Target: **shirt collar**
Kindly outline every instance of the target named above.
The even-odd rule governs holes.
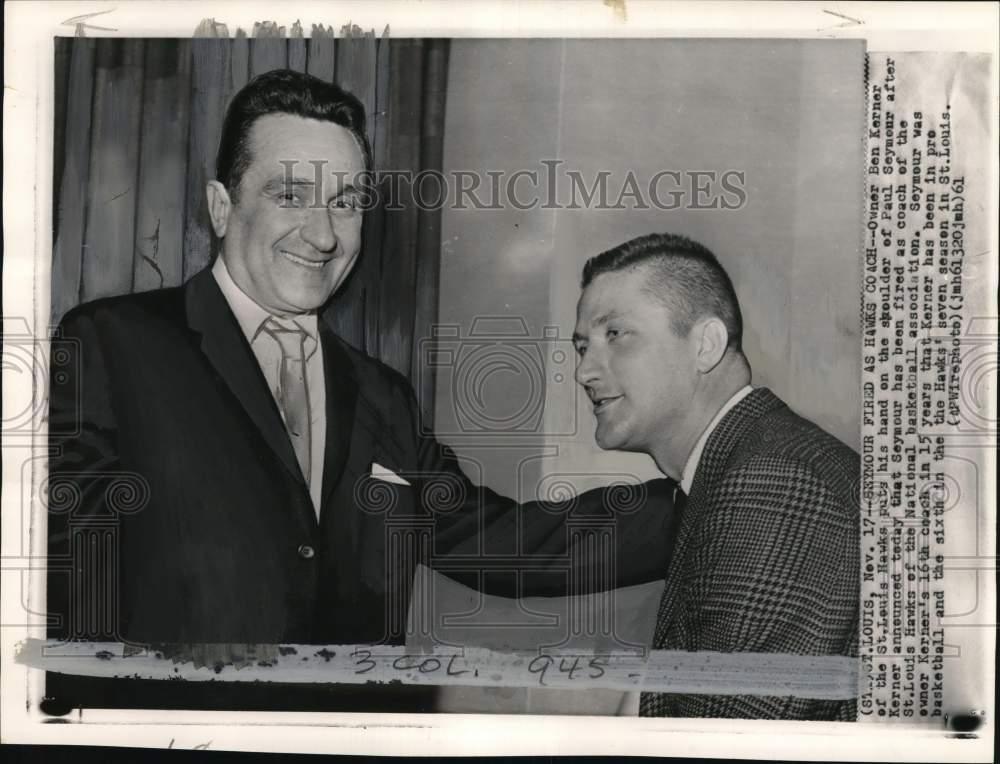
[[[744,398],[752,392],[754,388],[750,385],[745,385],[730,398],[719,410],[702,433],[691,452],[683,469],[680,487],[685,494],[689,494],[705,445],[709,437],[724,416]]]
[[[222,293],[248,341],[251,345],[259,333],[263,323],[273,315],[257,303],[240,288],[233,279],[221,255],[219,255],[212,267],[212,272]],[[317,315],[312,312],[292,317],[294,321],[313,339],[317,340]]]

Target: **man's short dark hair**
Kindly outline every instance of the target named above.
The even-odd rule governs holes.
[[[347,129],[357,140],[364,156],[366,170],[371,169],[371,149],[365,132],[366,118],[364,107],[354,95],[338,86],[301,72],[285,69],[270,71],[255,77],[234,96],[226,114],[216,162],[216,177],[226,188],[235,202],[242,176],[251,164],[250,131],[255,121],[268,114],[286,114],[335,123]]]
[[[646,235],[626,242],[589,259],[583,270],[582,288],[586,288],[598,275],[645,266],[650,277],[644,287],[648,293],[665,304],[670,311],[672,328],[679,337],[686,337],[695,323],[703,317],[712,316],[722,320],[728,332],[728,348],[741,352],[742,332],[742,317],[737,297],[730,278],[713,253],[701,244],[681,235],[664,233]]]

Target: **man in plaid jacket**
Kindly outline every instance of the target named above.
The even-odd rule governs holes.
[[[664,473],[678,481],[673,544],[653,642],[654,649],[857,656],[859,577],[858,455],[843,443],[793,412],[768,389],[750,387],[750,366],[741,349],[742,319],[734,289],[725,271],[708,249],[680,235],[655,234],[630,241],[591,259],[585,266],[574,340],[580,357],[577,377],[594,403],[598,446],[650,454]],[[823,701],[792,697],[643,693],[639,713],[646,716],[716,717],[824,720],[855,720],[856,701]]]

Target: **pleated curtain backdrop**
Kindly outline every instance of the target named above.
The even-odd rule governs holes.
[[[232,96],[255,75],[280,67],[304,71],[348,89],[365,104],[376,169],[412,172],[441,169],[448,48],[447,40],[390,39],[347,27],[337,39],[330,28],[314,26],[311,38],[285,37],[283,29],[258,24],[251,36],[164,39],[56,38],[55,43],[54,241],[51,314],[53,325],[76,304],[101,297],[179,285],[210,263],[214,244],[203,189],[212,177],[224,112]],[[382,183],[382,200],[392,184],[403,190],[390,209],[379,208],[366,214],[362,254],[353,274],[331,302],[326,316],[344,339],[403,373],[413,381],[426,418],[433,416],[433,376],[420,370],[419,340],[428,337],[437,312],[440,250],[440,209],[417,209],[410,185]]]

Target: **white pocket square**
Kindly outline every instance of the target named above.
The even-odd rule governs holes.
[[[411,486],[409,482],[395,473],[391,470],[373,461],[371,468],[371,477],[382,481],[399,485]]]

